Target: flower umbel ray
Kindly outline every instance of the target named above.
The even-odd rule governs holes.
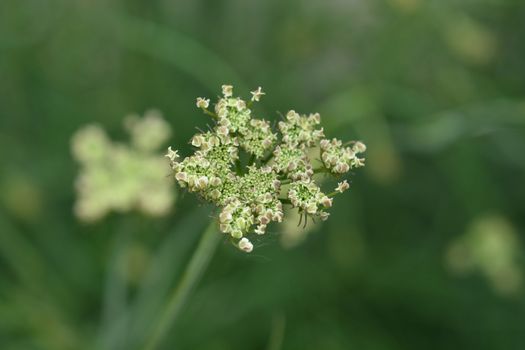
[[[260,87],[252,92],[249,102],[233,95],[233,86],[222,85],[222,96],[214,105],[214,112],[208,110],[211,100],[201,97],[197,98],[196,106],[213,118],[214,125],[210,131],[194,135],[190,143],[195,147],[195,153],[183,159],[170,147],[166,156],[170,161],[174,176],[179,185],[220,208],[218,219],[221,232],[229,235],[233,243],[242,251],[251,252],[254,246],[249,239],[250,235],[263,235],[271,222],[281,222],[284,218],[283,205],[291,205],[303,215],[326,220],[329,214],[326,210],[332,206],[334,196],[348,189],[348,182],[344,180],[326,196],[314,178],[318,173],[329,174],[339,178],[353,169],[364,166],[365,159],[358,156],[366,151],[364,143],[357,141],[343,142],[337,139],[326,139],[318,112],[304,116],[291,109],[286,115],[286,119],[278,123],[278,130],[272,130],[270,122],[255,117],[251,109],[253,102],[258,102],[265,94]],[[319,148],[321,161],[311,158],[309,149]],[[241,159],[250,159],[246,164],[241,164]],[[241,157],[242,152],[248,157]]]

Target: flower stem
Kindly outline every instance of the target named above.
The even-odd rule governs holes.
[[[221,236],[217,231],[215,221],[212,221],[205,230],[179,282],[172,292],[164,311],[154,325],[153,333],[149,340],[143,348],[145,350],[152,350],[156,349],[168,331],[174,323],[190,294],[201,278],[209,263],[220,240]]]
[[[203,109],[203,112],[208,115],[216,119],[218,119],[218,116],[214,113],[210,111],[207,109]]]
[[[274,156],[273,152],[269,153],[266,157],[261,160],[261,164],[266,165]]]
[[[315,174],[324,173],[328,173],[328,170],[324,167],[321,167],[313,169],[314,173]]]

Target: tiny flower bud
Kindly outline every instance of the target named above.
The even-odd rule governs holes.
[[[204,141],[201,135],[197,135],[192,138],[191,144],[196,147],[200,147]]]
[[[212,177],[212,178],[210,182],[211,185],[215,187],[220,186],[222,182],[220,178],[218,177]]]
[[[250,253],[253,249],[253,244],[245,237],[241,239],[238,244],[239,249],[240,249],[248,253]]]
[[[364,153],[366,150],[366,145],[363,143],[359,141],[358,141],[356,142],[355,142],[352,148],[355,153]]]
[[[225,97],[231,97],[233,93],[233,86],[229,85],[222,85],[222,92]]]
[[[259,235],[260,235],[264,234],[266,229],[266,225],[265,224],[261,224],[260,226],[259,224],[255,230],[255,233]]]
[[[199,108],[204,109],[208,108],[210,100],[204,98],[198,97],[196,101],[196,106]]]
[[[233,219],[232,214],[229,212],[227,212],[223,211],[219,216],[219,221],[222,223],[230,223]]]
[[[322,211],[320,214],[320,218],[322,221],[326,221],[328,218],[330,214],[327,212]]]
[[[230,235],[234,238],[240,239],[243,235],[242,231],[238,229],[231,231]]]
[[[330,141],[326,139],[324,139],[320,141],[320,146],[322,150],[326,150],[328,147],[330,143]]]
[[[312,203],[307,206],[306,211],[309,214],[315,214],[317,211],[317,205],[314,203]]]
[[[254,101],[260,101],[261,96],[266,94],[263,92],[261,87],[258,87],[258,89],[254,91],[251,92],[252,96],[251,100]]]
[[[321,199],[321,204],[326,208],[328,208],[332,206],[333,199],[326,196]]]
[[[186,182],[188,181],[188,178],[187,173],[183,172],[179,172],[178,174],[177,172],[175,176],[176,180]]]
[[[246,104],[244,100],[238,99],[236,105],[237,110],[240,111],[244,110],[246,108]]]
[[[204,189],[206,188],[208,184],[208,180],[207,176],[201,176],[197,181],[197,185],[200,189]]]
[[[229,130],[228,129],[226,126],[219,126],[217,129],[217,134],[223,136],[227,136],[229,134]]]
[[[339,182],[337,188],[335,190],[341,193],[342,193],[348,189],[350,187],[347,181],[347,180],[342,181],[344,182]]]
[[[171,145],[168,149],[168,153],[164,156],[167,157],[172,162],[179,158],[178,151],[176,150],[172,150]]]

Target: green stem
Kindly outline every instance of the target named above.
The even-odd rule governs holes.
[[[208,115],[216,119],[219,117],[214,113],[210,111],[207,109],[203,109],[203,112]]]
[[[256,157],[253,153],[250,157],[248,164],[249,166],[253,165],[256,159]]]
[[[236,172],[236,174],[240,176],[241,175],[243,174],[242,167],[240,160],[241,159],[237,159],[235,162]]]
[[[156,349],[168,331],[174,323],[182,308],[187,300],[190,293],[198,283],[209,263],[220,240],[221,236],[218,232],[214,220],[208,226],[202,236],[179,282],[172,292],[166,307],[158,320],[154,325],[153,334],[143,349],[146,350],[152,350]]]
[[[272,151],[271,153],[269,153],[266,157],[261,160],[261,164],[265,165],[272,159],[274,155]]]

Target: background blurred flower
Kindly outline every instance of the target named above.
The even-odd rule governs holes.
[[[159,216],[166,215],[172,207],[175,198],[171,180],[166,177],[169,171],[169,167],[163,157],[156,152],[167,140],[171,134],[170,128],[158,111],[147,111],[142,119],[134,115],[125,118],[126,128],[132,138],[129,145],[111,141],[101,127],[97,125],[89,125],[77,131],[72,140],[72,150],[74,156],[81,166],[75,185],[77,192],[77,200],[75,206],[75,214],[84,221],[95,221],[100,219],[111,211],[126,212],[135,209],[152,216]]]
[[[520,251],[520,241],[514,228],[508,220],[500,216],[493,215],[479,217],[471,223],[466,233],[452,242],[447,251],[446,260],[449,267],[454,273],[464,274],[479,270],[488,280],[496,291],[503,294],[514,294],[519,291],[523,283],[523,272],[520,265],[521,256]]]

